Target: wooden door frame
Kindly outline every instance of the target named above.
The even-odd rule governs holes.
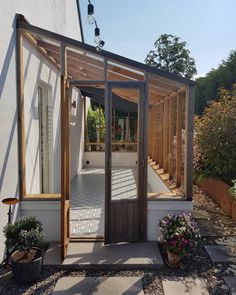
[[[140,92],[138,107],[138,132],[139,136],[138,147],[138,194],[140,203],[139,222],[140,240],[147,240],[147,122],[148,98],[147,84],[146,80],[144,81],[123,82],[117,81],[105,82],[105,124],[106,128],[105,147],[105,244],[109,243],[110,239],[109,234],[110,234],[109,229],[109,214],[111,207],[111,172],[112,138],[112,98],[112,88],[138,89]]]

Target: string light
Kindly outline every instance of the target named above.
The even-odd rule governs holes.
[[[95,24],[95,33],[94,42],[95,42],[97,46],[96,49],[99,51],[101,51],[102,47],[106,44],[105,43],[100,37],[100,30],[98,26],[97,27],[97,22],[94,16],[94,7],[90,0],[88,0],[88,12],[87,19],[89,24]]]

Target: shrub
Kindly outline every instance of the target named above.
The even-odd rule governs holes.
[[[217,178],[229,183],[231,179],[235,178],[236,168],[236,83],[232,92],[222,89],[220,91],[220,100],[211,102],[204,112],[203,116],[195,118],[195,136],[194,159],[194,165],[195,173],[200,176]]]
[[[164,248],[165,250],[178,255],[182,257],[187,255],[192,248],[196,241],[200,237],[198,228],[197,229],[195,224],[191,217],[191,215],[187,213],[183,213],[178,215],[168,215],[163,218],[160,222],[160,238],[164,244]]]
[[[38,221],[37,221],[35,217],[21,217],[13,224],[9,224],[5,226],[3,231],[6,238],[6,245],[11,249],[19,250],[24,252],[28,252],[31,248],[38,245],[38,243],[42,241],[44,234],[43,236],[42,230],[43,232],[42,224]]]

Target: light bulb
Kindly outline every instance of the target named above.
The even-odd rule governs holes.
[[[101,39],[100,38],[100,30],[97,26],[95,29],[95,35],[94,42],[98,44],[99,43]]]
[[[99,44],[98,44],[101,49],[105,44],[106,43],[102,40],[100,40]]]
[[[95,36],[94,38],[94,42],[97,44],[99,44],[100,40],[101,40],[100,37],[101,36]]]
[[[95,23],[95,19],[93,15],[88,15],[87,18],[89,24],[94,24]]]
[[[87,19],[89,24],[93,24],[95,23],[94,12],[94,6],[92,4],[88,4],[88,14]]]

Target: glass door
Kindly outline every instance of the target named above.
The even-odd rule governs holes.
[[[145,135],[145,128],[144,124],[145,112],[145,89],[143,83],[128,83],[124,82],[118,83],[110,82],[108,86],[106,98],[106,106],[107,110],[106,117],[106,202],[105,221],[106,227],[105,231],[106,235],[105,242],[110,243],[136,241],[144,239],[145,233],[145,217],[144,211],[147,206],[143,206],[146,201],[146,176],[145,143],[144,139]]]

